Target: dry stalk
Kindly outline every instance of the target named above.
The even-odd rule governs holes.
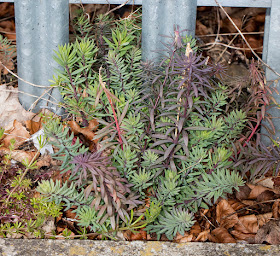
[[[280,77],[280,74],[273,69],[258,56],[254,50],[250,45],[243,34],[234,22],[226,11],[221,5],[218,1],[219,0],[215,0],[216,3],[221,9],[227,17],[238,32],[246,44],[253,54],[263,65],[269,69],[275,74]]]

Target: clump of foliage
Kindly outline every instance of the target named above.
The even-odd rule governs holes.
[[[104,196],[104,191],[97,195],[98,194],[88,195],[87,189],[79,191],[75,188],[75,182],[71,183],[70,188],[65,182],[62,187],[59,180],[54,183],[52,180],[44,180],[39,185],[37,189],[40,193],[49,198],[49,200],[53,202],[57,205],[63,205],[65,211],[73,207],[76,209],[71,212],[75,213],[78,221],[78,225],[89,228],[91,232],[95,232],[107,236],[111,233],[121,230],[135,230],[146,226],[150,222],[154,221],[158,214],[156,204],[148,210],[147,209],[145,214],[141,215],[135,221],[133,218],[133,212],[132,210],[138,202],[132,198],[127,198],[125,201],[119,192],[115,194],[120,195],[120,198],[109,198],[109,193]],[[123,221],[123,225],[121,225],[118,218],[116,220],[115,216],[120,217]],[[131,206],[129,207],[124,207],[123,203]],[[145,221],[141,219],[146,218]]]
[[[256,178],[259,178],[266,174],[267,172],[272,171],[274,176],[278,175],[280,167],[280,147],[279,142],[275,141],[272,145],[268,147],[261,143],[257,144],[250,142],[251,143],[246,143],[246,147],[240,147],[241,149],[239,154],[235,154],[233,158],[236,168],[240,170],[240,171],[244,177],[248,177],[249,180],[252,180]]]
[[[279,149],[279,141],[275,140],[272,138],[275,133],[275,128],[272,122],[272,115],[266,112],[269,105],[273,105],[277,104],[275,100],[272,96],[272,90],[279,94],[276,88],[269,85],[266,82],[264,71],[261,69],[259,63],[252,61],[249,67],[250,73],[249,81],[250,86],[247,90],[237,85],[234,87],[229,89],[231,93],[236,90],[239,97],[234,96],[232,100],[234,103],[239,105],[247,114],[249,120],[248,125],[250,128],[247,132],[246,137],[248,138],[243,145],[240,143],[234,146],[234,154],[232,158],[235,164],[234,167],[240,171],[242,175],[250,180],[257,178],[259,178],[267,173],[267,172],[272,171],[274,175],[278,175],[280,166]],[[260,125],[266,132],[263,142],[260,139]],[[250,141],[252,137],[256,137],[254,141]],[[267,145],[270,141],[271,145]]]
[[[185,210],[181,208],[176,208],[170,211],[166,211],[161,214],[156,224],[155,225],[151,225],[146,229],[150,231],[157,233],[158,238],[159,238],[161,234],[166,234],[167,238],[171,240],[176,236],[178,231],[181,235],[184,235],[186,230],[189,230],[195,222],[192,215],[190,214]]]
[[[31,179],[26,178],[25,175],[27,171],[35,168],[36,162],[31,162],[23,161],[23,168],[11,165],[11,153],[14,149],[15,140],[11,140],[9,148],[10,152],[3,156],[3,160],[0,164],[0,192],[1,196],[0,203],[0,237],[18,237],[25,236],[30,238],[35,237],[43,238],[44,236],[43,226],[48,217],[58,217],[62,208],[60,205],[52,202],[48,202],[45,197],[34,197],[34,191],[31,189],[32,183]],[[0,128],[0,141],[4,133],[4,129]]]
[[[69,189],[66,182],[61,189],[59,183],[55,184],[49,181],[39,184],[38,191],[43,194],[50,196],[50,200],[56,200],[56,204],[60,204],[63,200],[67,205],[66,209],[74,205],[78,207],[76,211],[86,211],[89,222],[94,213],[96,213],[96,221],[100,227],[106,222],[107,228],[103,228],[98,231],[108,231],[108,225],[115,231],[120,217],[124,223],[129,223],[130,210],[143,203],[137,200],[139,196],[133,194],[130,188],[133,185],[128,183],[127,179],[121,176],[112,165],[109,157],[102,155],[102,152],[97,152],[89,153],[87,148],[80,145],[79,138],[73,143],[74,134],[69,135],[69,128],[63,129],[63,125],[59,123],[58,119],[51,122],[46,122],[44,128],[47,135],[51,137],[50,143],[59,148],[59,151],[55,153],[53,157],[62,161],[61,169],[63,173],[71,169],[71,175],[70,179],[72,182]],[[83,189],[80,193],[74,188],[77,186],[78,190]],[[81,219],[81,223],[85,223],[85,219]],[[80,207],[88,207],[88,210],[84,208],[80,209]],[[88,212],[89,208],[93,212]]]
[[[64,99],[64,106],[69,114],[82,119],[82,125],[86,127],[89,120],[98,119],[99,128],[94,139],[98,141],[98,151],[90,151],[81,145],[79,140],[74,140],[74,134],[57,119],[47,122],[44,127],[51,143],[59,149],[53,156],[63,162],[61,171],[70,173],[70,180],[63,184],[45,181],[39,185],[38,191],[47,196],[49,200],[63,205],[67,208],[74,207],[81,226],[90,227],[93,232],[107,234],[114,231],[144,227],[150,232],[156,232],[158,236],[165,234],[171,240],[178,232],[182,234],[194,225],[194,215],[200,207],[206,208],[245,183],[234,167],[233,154],[233,145],[245,139],[243,134],[250,132],[246,126],[254,127],[256,121],[253,117],[260,108],[263,98],[257,89],[246,105],[231,89],[223,85],[219,78],[223,71],[222,66],[211,64],[198,50],[194,39],[182,35],[176,30],[176,36],[166,48],[165,56],[160,63],[141,63],[140,35],[130,19],[119,21],[113,25],[104,17],[99,18],[97,25],[93,26],[96,37],[90,33],[88,20],[82,17],[77,20],[80,28],[76,41],[71,44],[60,47],[54,59],[62,66],[52,83],[59,88]],[[143,216],[143,201],[149,198],[149,207]],[[135,220],[133,216],[140,216]]]

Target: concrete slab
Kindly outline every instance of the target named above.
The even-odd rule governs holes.
[[[269,256],[276,256],[280,255],[280,246],[243,244],[239,243],[235,244],[196,243],[183,243],[179,244],[166,242],[147,242],[141,241],[125,242],[103,241],[81,240],[55,240],[33,239],[28,240],[22,239],[0,239],[0,255],[3,256],[93,256],[97,255],[108,256],[122,255],[127,256],[150,256],[154,255],[167,256],[239,256],[260,256],[264,255]]]

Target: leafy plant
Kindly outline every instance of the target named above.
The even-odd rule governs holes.
[[[255,145],[251,143],[247,143],[245,147],[240,146],[241,149],[239,155],[235,148],[235,155],[233,156],[233,160],[235,164],[234,166],[239,169],[243,176],[248,178],[250,180],[261,177],[269,171],[273,171],[273,175],[277,176],[279,172],[280,166],[280,151],[279,144],[280,143],[276,142],[268,148],[262,143]]]
[[[60,123],[60,119],[49,117],[45,117],[45,121],[44,128],[45,134],[50,138],[49,143],[60,149],[55,153],[53,155],[54,158],[62,161],[61,170],[63,170],[63,173],[68,171],[69,169],[73,169],[74,165],[70,163],[73,157],[84,153],[89,150],[85,146],[81,145],[79,138],[74,138],[74,133],[70,132],[70,128],[66,127]]]
[[[215,203],[220,197],[224,197],[227,193],[231,194],[233,189],[237,189],[245,184],[242,178],[238,173],[232,172],[226,169],[217,169],[216,171],[211,173],[212,174],[202,173],[201,179],[195,178],[193,185],[185,186],[184,185],[180,196],[180,199],[184,205],[185,203],[187,207],[193,211],[197,213],[198,207],[208,208],[207,205],[211,205]],[[189,181],[187,184],[191,184]]]
[[[49,197],[49,201],[53,202],[57,205],[63,205],[66,210],[74,206],[76,206],[72,213],[76,213],[77,218],[79,221],[78,225],[90,228],[91,231],[106,235],[110,232],[121,230],[141,228],[146,226],[149,223],[154,221],[158,215],[160,207],[153,204],[151,205],[150,210],[146,210],[145,216],[147,220],[141,221],[144,215],[141,215],[138,219],[133,221],[133,212],[131,207],[131,215],[123,212],[123,208],[119,205],[118,201],[113,203],[113,207],[112,205],[107,206],[108,203],[106,198],[104,198],[102,203],[100,203],[102,197],[98,197],[90,195],[86,196],[83,190],[79,192],[75,189],[74,182],[68,187],[66,182],[62,187],[59,180],[54,183],[52,180],[44,180],[37,186],[37,191],[44,195]],[[125,219],[124,223],[128,226],[120,228],[115,224],[120,224],[114,220],[115,210],[120,217]],[[135,204],[137,202],[132,199],[128,199],[127,203]],[[95,205],[95,207],[90,207]]]
[[[37,237],[44,238],[44,233],[42,227],[48,217],[57,217],[60,215],[61,207],[53,203],[47,202],[46,198],[40,197],[35,198],[31,187],[33,184],[31,179],[25,177],[27,173],[36,168],[36,162],[35,160],[38,154],[37,152],[31,161],[25,160],[21,163],[23,168],[11,165],[11,154],[14,149],[15,140],[11,140],[9,147],[10,152],[4,155],[2,163],[0,165],[0,192],[1,196],[0,203],[1,201],[0,214],[1,212],[0,221],[1,222],[0,229],[0,236],[5,237],[19,237],[23,236],[32,237]],[[41,149],[44,146],[42,142],[38,144]],[[0,133],[4,134],[4,131]]]
[[[95,45],[92,40],[88,39],[83,39],[79,41],[78,40],[73,44],[63,45],[65,46],[60,46],[56,56],[53,58],[65,69],[61,70],[57,70],[58,76],[57,78],[54,78],[53,85],[59,85],[60,91],[66,104],[72,107],[68,109],[72,114],[82,117],[84,126],[88,125],[89,114],[92,110],[92,106],[89,104],[89,100],[87,96],[87,90],[93,86],[94,81],[96,78],[96,74],[92,70],[92,66],[96,61],[94,57],[97,52]]]
[[[184,235],[185,231],[188,231],[195,222],[192,215],[185,210],[181,208],[176,208],[178,209],[174,209],[170,212],[165,212],[161,215],[156,223],[156,224],[147,229],[151,232],[156,232],[159,240],[160,236],[160,235],[165,234],[169,240],[172,240],[176,235],[178,231],[181,235]]]
[[[93,232],[109,233],[113,230],[133,229],[146,226],[150,232],[156,232],[158,236],[165,233],[170,240],[178,233],[184,234],[193,224],[193,214],[201,207],[206,208],[244,184],[231,159],[234,149],[239,142],[250,139],[255,129],[254,125],[260,121],[253,118],[261,108],[266,96],[258,91],[261,79],[254,80],[254,96],[244,95],[239,91],[237,96],[232,89],[222,84],[219,78],[223,73],[222,65],[212,64],[202,54],[191,37],[182,36],[179,30],[175,29],[175,36],[167,46],[161,63],[141,63],[140,32],[133,29],[136,23],[128,19],[109,25],[105,17],[100,17],[92,28],[85,17],[78,19],[79,29],[75,43],[60,47],[55,58],[62,68],[54,78],[53,84],[59,87],[65,102],[65,107],[71,118],[82,117],[82,126],[86,127],[89,120],[98,118],[99,126],[94,138],[98,143],[98,151],[89,152],[58,119],[45,124],[46,134],[51,138],[50,142],[59,149],[54,157],[63,161],[62,172],[69,171],[70,175],[69,185],[48,182],[39,184],[38,191],[48,196],[50,200],[69,208],[73,206],[82,226],[89,226]],[[150,206],[143,217],[140,213],[140,199],[148,199]],[[90,26],[96,33],[96,37],[91,33]],[[244,101],[245,96],[250,100]]]
[[[99,224],[102,214],[98,216],[96,210],[90,207],[90,205],[94,199],[92,196],[85,197],[84,191],[79,192],[75,189],[74,182],[68,187],[66,182],[61,188],[60,180],[55,183],[51,180],[44,180],[37,186],[37,191],[44,195],[49,197],[49,201],[53,201],[57,205],[63,205],[66,207],[65,210],[69,209],[74,206],[77,208],[72,212],[76,212],[78,220],[80,220],[79,225],[84,226],[85,224],[87,228],[89,225],[91,229],[95,231],[97,226],[99,231],[106,231],[108,226],[108,220],[106,224],[104,222],[108,219],[106,218]]]
[[[136,196],[131,192],[130,188],[132,184],[128,184],[127,180],[121,177],[119,172],[116,171],[111,165],[109,158],[104,156],[99,151],[91,154],[85,154],[74,157],[72,163],[76,165],[72,172],[72,177],[77,180],[78,185],[89,183],[89,179],[93,179],[86,189],[88,191],[94,191],[94,202],[92,202],[92,206],[94,205],[99,214],[98,216],[104,219],[110,218],[112,228],[115,229],[120,217],[125,223],[129,217],[129,211],[143,202],[136,200],[140,196]],[[115,214],[118,217],[115,219]],[[88,196],[89,192],[85,194]]]
[[[31,180],[29,179],[23,178],[23,172],[20,170],[14,177],[11,181],[10,188],[6,183],[6,190],[4,194],[1,190],[1,214],[0,219],[1,223],[0,228],[0,236],[7,237],[12,236],[12,238],[15,234],[28,236],[33,237],[33,236],[43,238],[44,236],[44,232],[41,228],[48,217],[58,217],[62,208],[58,205],[51,202],[47,202],[46,198],[42,197],[36,198],[32,196],[32,193],[30,188],[31,184]],[[2,176],[1,182],[4,181]]]

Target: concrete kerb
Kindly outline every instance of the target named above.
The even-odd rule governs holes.
[[[97,255],[108,256],[120,255],[129,256],[153,256],[151,255],[170,256],[190,256],[192,255],[199,256],[259,256],[263,255],[270,256],[275,256],[280,255],[280,246],[276,245],[244,244],[241,243],[233,244],[201,243],[181,243],[181,244],[166,242],[148,242],[142,241],[124,242],[104,241],[82,240],[57,240],[35,239],[0,239],[0,255],[3,256],[82,256],[93,256]]]

